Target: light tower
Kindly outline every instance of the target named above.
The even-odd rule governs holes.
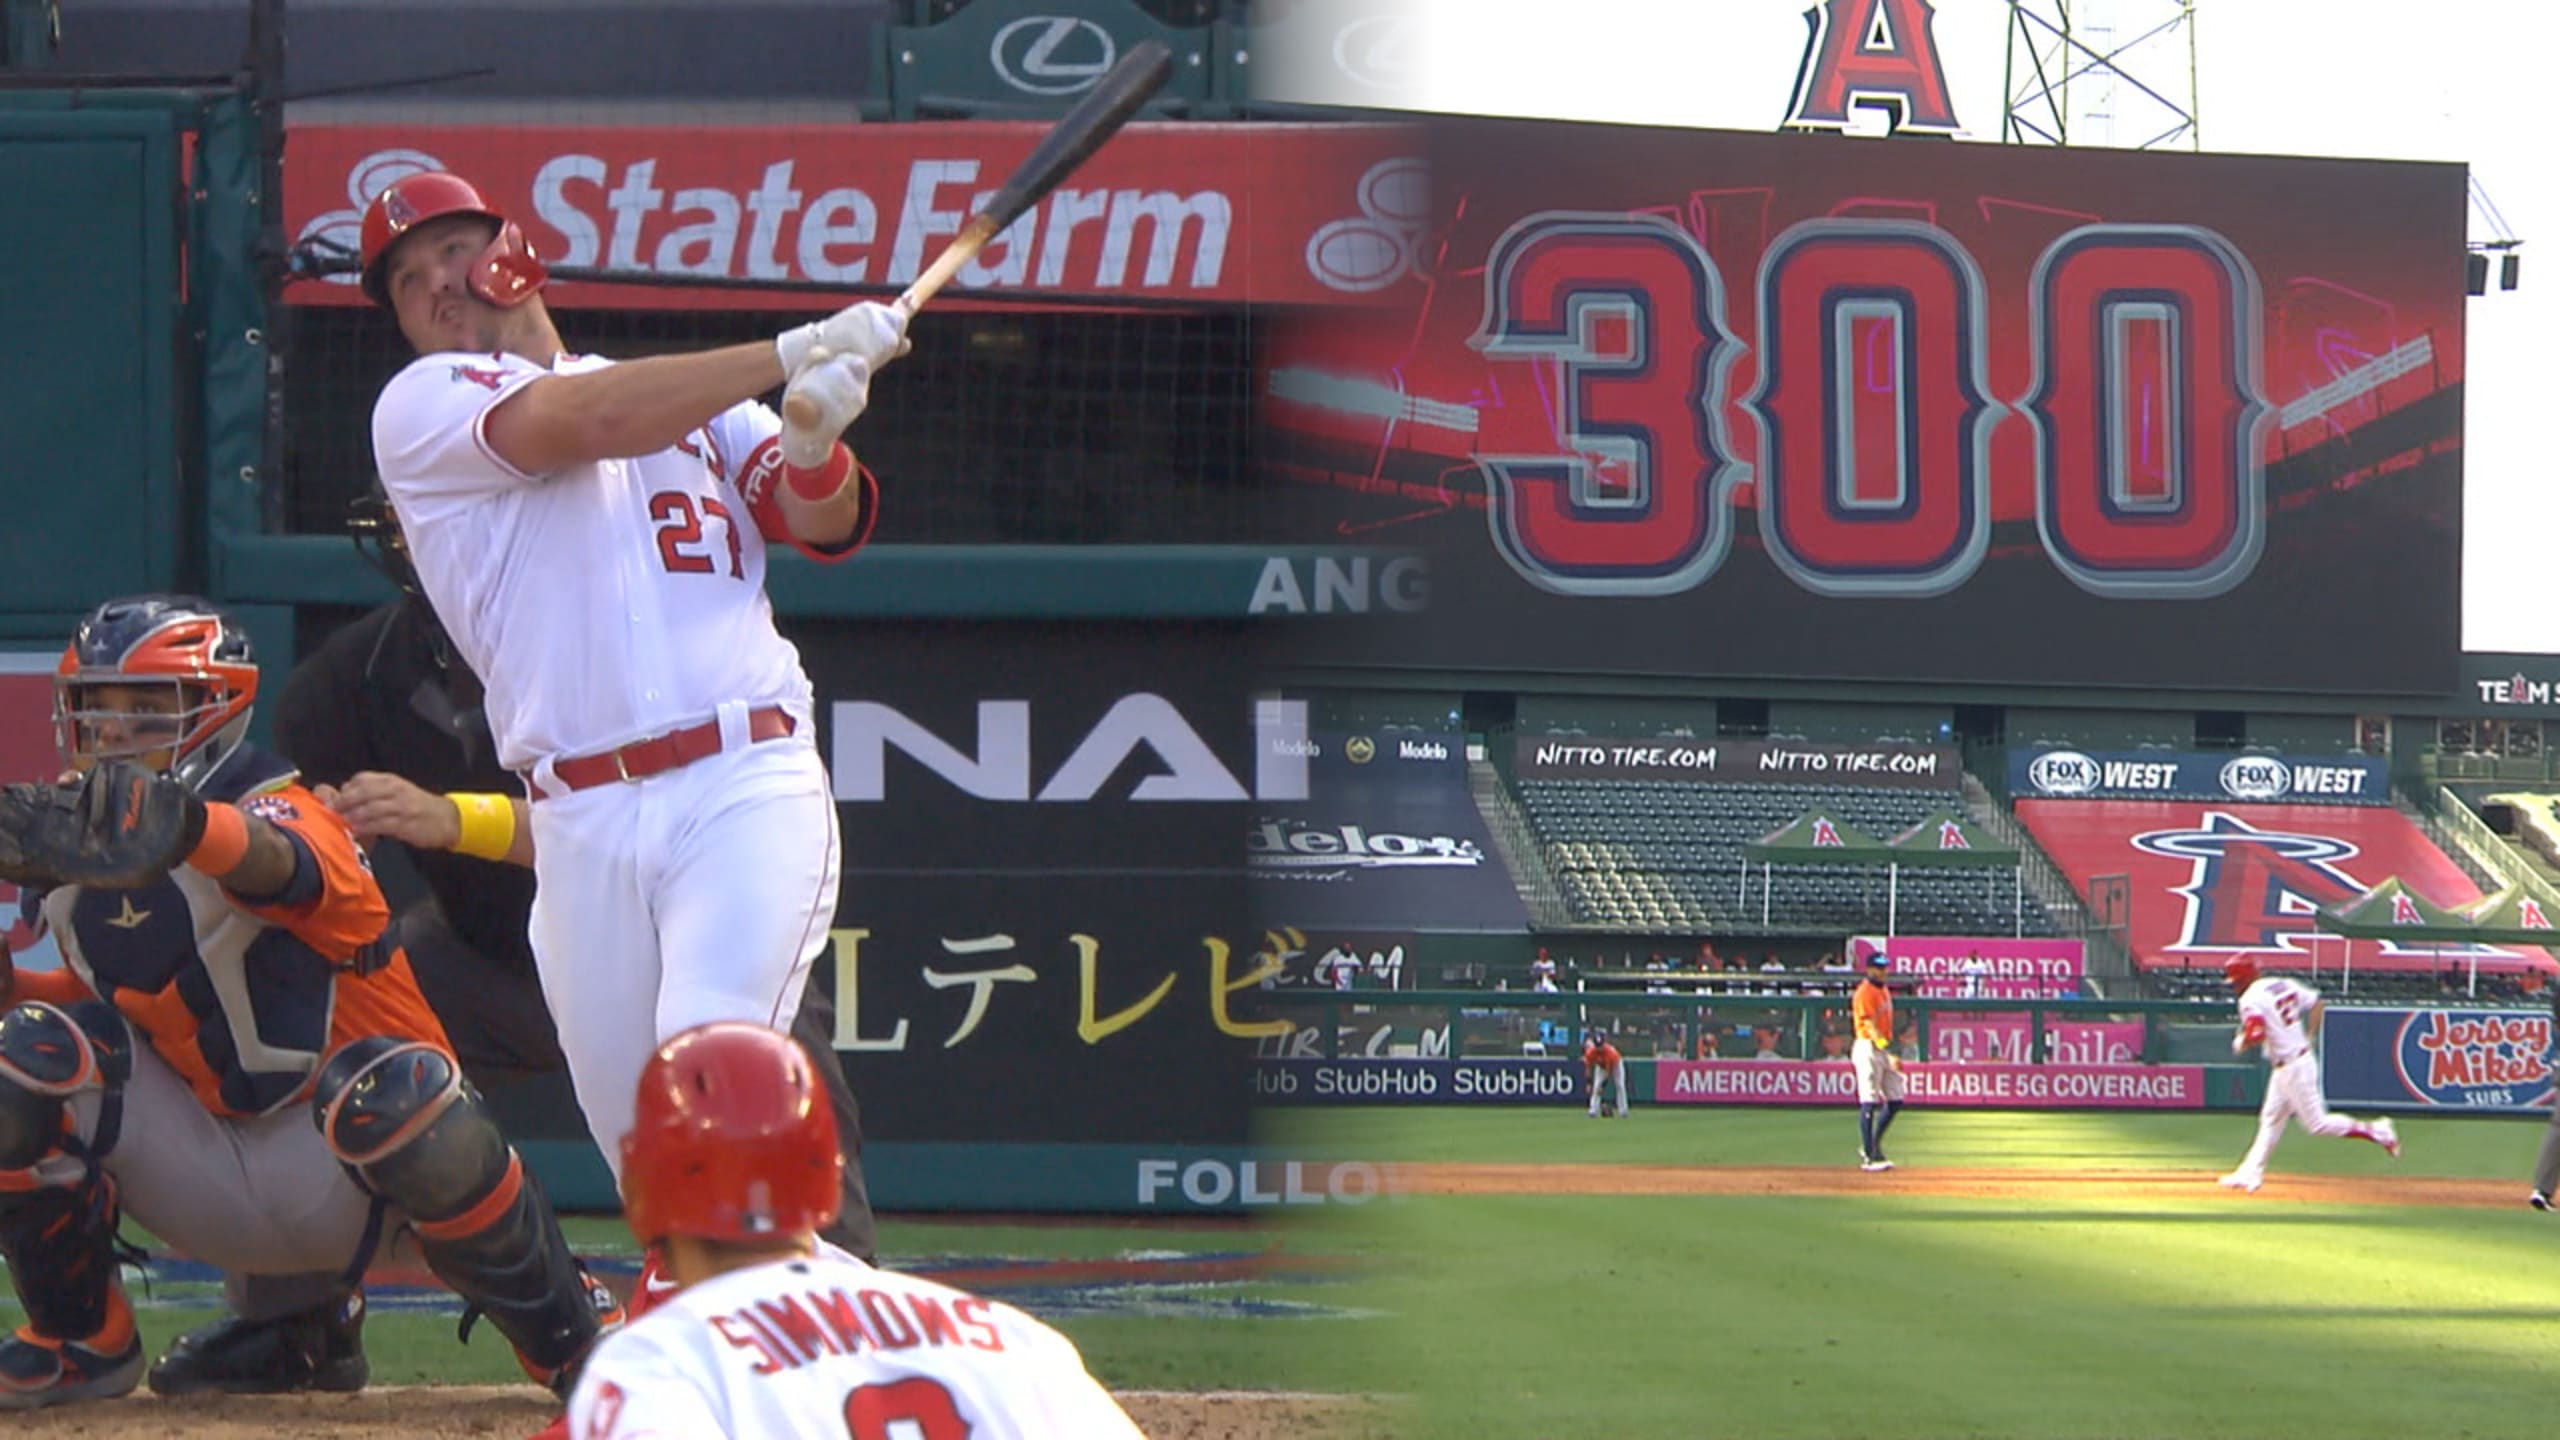
[[[2095,146],[2136,149],[2199,149],[2195,40],[2197,0],[2007,0],[2010,14],[2006,32],[2004,143]]]

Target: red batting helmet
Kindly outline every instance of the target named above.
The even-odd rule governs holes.
[[[622,1183],[629,1227],[646,1244],[674,1234],[739,1243],[816,1231],[832,1223],[839,1213],[843,1163],[833,1114],[807,1053],[788,1036],[752,1024],[720,1021],[685,1031],[662,1045],[642,1072],[631,1129],[622,1139]]]
[[[429,171],[408,175],[386,187],[367,205],[360,228],[361,288],[368,298],[387,307],[387,259],[401,237],[414,227],[440,217],[460,214],[486,219],[497,225],[497,233],[468,274],[471,293],[495,307],[512,307],[531,297],[547,280],[547,270],[533,252],[520,227],[490,206],[472,184],[449,172]]]
[[[2226,961],[2224,971],[2227,979],[2235,989],[2245,989],[2260,977],[2260,969],[2256,961],[2245,956],[2238,956]]]

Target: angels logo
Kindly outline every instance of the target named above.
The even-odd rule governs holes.
[[[1968,850],[1972,848],[1960,825],[1952,820],[1942,821],[1938,828],[1937,847],[1940,851]]]
[[[1816,847],[1845,848],[1845,844],[1836,827],[1831,821],[1825,818],[1816,818],[1812,828],[1811,844]]]
[[[2517,922],[2521,928],[2537,929],[2550,929],[2554,928],[2538,901],[2526,896],[2518,901]]]
[[[2423,919],[2412,897],[2402,892],[2393,896],[2393,923],[2398,924],[2418,925],[2424,923]]]
[[[2131,844],[2147,854],[2193,861],[2190,880],[2169,892],[2187,899],[2185,921],[2171,951],[2216,953],[2309,952],[2318,909],[2362,896],[2370,888],[2338,866],[2359,853],[2355,844],[2331,836],[2260,829],[2235,814],[2207,810],[2195,829],[2149,831],[2132,836]],[[2414,946],[2383,940],[2380,953],[2395,956],[2505,955],[2494,947],[2458,944]],[[2415,921],[2414,905],[2405,918]]]
[[[2410,1012],[2400,1026],[2392,1052],[2402,1081],[2412,1096],[2440,1105],[2534,1107],[2549,1104],[2553,1094],[2552,1073],[2546,1058],[2552,1043],[2552,1018],[2540,1013],[2426,1010]]]

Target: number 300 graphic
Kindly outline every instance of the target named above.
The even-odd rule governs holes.
[[[2246,259],[2218,234],[2185,226],[2088,225],[2063,234],[2038,259],[2029,288],[2034,382],[2013,404],[1993,398],[1988,381],[1986,287],[1974,259],[1944,230],[1901,221],[1829,219],[1798,223],[1768,245],[1757,276],[1759,381],[1740,403],[1758,428],[1757,459],[1746,465],[1723,424],[1728,373],[1744,347],[1726,325],[1722,275],[1694,238],[1657,217],[1548,212],[1515,223],[1491,249],[1483,323],[1471,342],[1490,357],[1554,365],[1558,455],[1478,455],[1490,479],[1494,539],[1507,560],[1534,584],[1568,594],[1668,594],[1704,584],[1727,560],[1734,537],[1732,490],[1756,477],[1761,536],[1775,564],[1820,595],[1923,597],[1955,590],[1975,572],[1990,547],[1990,436],[2014,412],[2032,429],[2037,527],[2050,560],[2081,589],[2112,598],[2208,598],[2246,579],[2265,543],[2263,441],[2272,417],[2261,387],[2259,285]]]

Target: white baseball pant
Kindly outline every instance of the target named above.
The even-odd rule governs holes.
[[[1599,1116],[1604,1108],[1604,1085],[1615,1090],[1615,1113],[1622,1118],[1629,1113],[1628,1095],[1625,1080],[1625,1063],[1622,1059],[1619,1066],[1610,1070],[1595,1070],[1591,1076],[1589,1114]]]
[[[703,1022],[732,1019],[786,1031],[835,913],[840,863],[836,806],[806,718],[791,737],[733,746],[693,764],[633,782],[601,785],[536,801],[531,807],[538,879],[529,932],[547,1004],[591,1135],[617,1179],[640,1073],[661,1041]]]
[[[1900,1070],[1893,1065],[1889,1052],[1863,1037],[1853,1045],[1852,1060],[1857,1086],[1858,1101],[1861,1105],[1900,1101],[1905,1098],[1906,1081]]]
[[[2263,1182],[2266,1166],[2284,1131],[2288,1118],[2295,1119],[2312,1135],[2332,1137],[2358,1136],[2365,1131],[2365,1123],[2326,1107],[2317,1059],[2307,1053],[2271,1068],[2256,1140],[2232,1176],[2254,1184]]]

